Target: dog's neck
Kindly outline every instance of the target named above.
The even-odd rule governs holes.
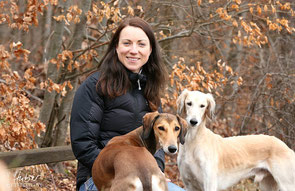
[[[204,121],[201,123],[196,127],[189,126],[185,139],[186,142],[189,142],[195,144],[204,144],[204,142],[208,142],[208,140],[216,140],[220,141],[222,138],[220,135],[216,134],[208,128],[206,126],[206,121]],[[213,142],[209,143],[207,144],[213,144],[211,143]]]
[[[191,126],[190,124],[185,138],[186,141],[191,140],[197,139],[196,138],[197,136],[199,140],[199,137],[203,137],[204,136],[200,136],[208,130],[206,127],[206,121],[202,121],[201,123],[196,126]]]

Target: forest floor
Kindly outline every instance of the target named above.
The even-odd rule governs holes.
[[[17,184],[21,191],[75,191],[77,163],[76,161],[68,161],[61,164],[64,166],[64,173],[58,173],[47,165],[39,165],[21,168],[15,169],[11,172],[14,173],[15,180]],[[179,177],[179,172],[176,163],[176,156],[174,157],[166,157],[166,167],[165,171],[166,177],[170,179],[174,183],[181,187],[185,187]],[[259,191],[257,186],[252,179],[247,179],[232,187],[225,191]]]

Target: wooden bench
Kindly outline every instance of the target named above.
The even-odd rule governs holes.
[[[0,152],[0,160],[4,161],[8,166],[8,168],[14,168],[27,166],[34,165],[52,163],[60,162],[64,161],[75,160],[75,157],[73,153],[70,145],[66,146],[61,146],[42,148],[25,150],[21,150],[6,152]]]

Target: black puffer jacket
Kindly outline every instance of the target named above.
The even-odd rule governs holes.
[[[138,75],[133,73],[129,73],[129,77],[133,85],[132,90],[123,95],[111,100],[108,99],[99,95],[96,90],[96,84],[100,74],[97,72],[87,78],[81,85],[76,92],[72,108],[70,126],[72,150],[78,161],[77,180],[77,190],[91,175],[91,171],[93,163],[100,152],[111,138],[128,133],[129,132],[142,125],[142,118],[146,113],[151,111],[146,100],[143,95],[143,91],[145,84],[145,80],[143,75]],[[161,170],[164,171],[165,165],[163,149],[155,153],[155,157]],[[138,78],[141,78],[140,82],[141,90],[139,90]]]

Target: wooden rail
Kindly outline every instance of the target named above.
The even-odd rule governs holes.
[[[4,161],[8,166],[8,168],[13,168],[42,164],[53,163],[71,160],[75,160],[75,157],[73,153],[70,145],[68,146],[60,146],[43,148],[24,150],[20,150],[8,152],[0,152],[0,160]]]

